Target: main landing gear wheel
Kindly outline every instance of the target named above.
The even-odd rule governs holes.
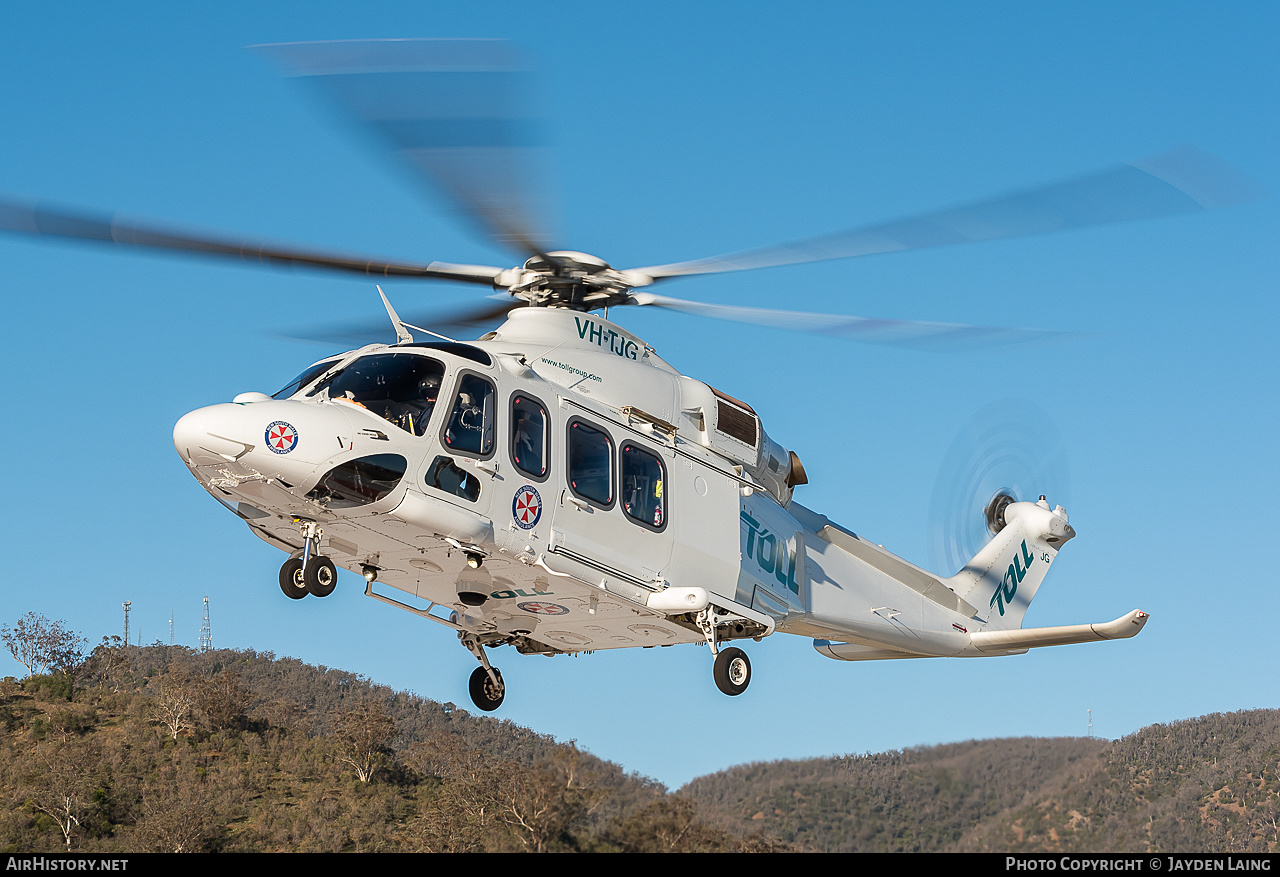
[[[279,575],[279,581],[281,589],[285,595],[291,599],[296,600],[304,598],[308,592],[304,579],[301,558],[291,558],[282,565]]]
[[[483,667],[478,667],[472,673],[469,682],[469,691],[474,704],[480,709],[486,712],[496,710],[503,702],[505,695],[505,688],[500,671],[494,668],[493,672],[499,683],[495,686],[487,670]]]
[[[325,597],[332,593],[336,586],[337,574],[335,565],[328,557],[318,556],[312,558],[305,569],[303,577],[306,590],[313,595],[319,597]]]
[[[735,696],[744,692],[748,687],[751,676],[751,669],[749,660],[744,652],[737,648],[729,648],[720,652],[715,661],[714,668],[714,678],[717,686],[725,695]]]

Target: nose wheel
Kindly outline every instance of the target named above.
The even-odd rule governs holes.
[[[279,576],[280,585],[284,594],[291,599],[301,599],[309,593],[318,597],[327,597],[336,588],[337,576],[336,565],[327,557],[313,553],[323,532],[314,521],[296,519],[305,543],[301,557],[292,557],[282,565]]]
[[[282,565],[279,575],[279,582],[282,592],[291,599],[296,600],[304,598],[308,593],[303,574],[303,566],[301,558],[291,558]]]
[[[310,594],[319,597],[325,597],[332,593],[336,586],[337,578],[336,567],[328,557],[316,556],[311,558],[304,569],[302,558],[291,558],[282,565],[279,575],[279,581],[282,592],[291,599],[298,600]]]
[[[729,648],[720,651],[716,658],[713,673],[716,685],[725,695],[736,696],[747,690],[751,676],[751,666],[746,654],[739,648]]]
[[[337,576],[336,567],[328,557],[321,556],[312,557],[302,574],[307,592],[318,597],[325,597],[332,593],[336,586]]]

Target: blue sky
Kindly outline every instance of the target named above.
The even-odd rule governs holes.
[[[428,198],[244,46],[281,41],[401,36],[514,38],[537,60],[543,105],[559,116],[551,131],[564,244],[624,266],[661,264],[833,231],[1060,179],[1190,144],[1223,158],[1279,193],[1280,8],[1264,3],[1055,3],[749,4],[366,3],[48,5],[0,13],[0,110],[4,123],[0,191],[302,244],[409,259],[506,264],[512,261]],[[1154,722],[1277,704],[1276,447],[1280,200],[1273,198],[1216,212],[1057,235],[671,282],[658,291],[702,301],[883,317],[1070,330],[1082,338],[1048,346],[953,355],[901,351],[668,314],[611,313],[680,369],[753,404],[772,436],[801,455],[811,477],[799,500],[914,561],[925,562],[928,500],[951,439],[971,413],[1001,398],[1032,399],[1055,420],[1070,459],[1072,521],[1080,535],[1064,551],[1026,618],[1029,626],[1109,620],[1137,607],[1153,614],[1146,631],[1129,642],[1047,649],[1017,658],[844,664],[817,656],[806,639],[777,636],[749,648],[755,674],[749,692],[731,700],[714,689],[709,652],[697,647],[548,659],[496,654],[510,689],[500,716],[568,741],[671,785],[739,762],[885,749],[981,737],[1083,735],[1090,707],[1098,735],[1119,736]],[[134,631],[168,642],[171,610],[180,644],[196,645],[202,596],[209,595],[215,645],[273,651],[465,706],[473,660],[448,633],[363,597],[353,576],[330,598],[289,603],[275,584],[282,555],[255,538],[191,480],[171,446],[172,424],[185,412],[251,390],[273,391],[328,349],[280,338],[300,326],[378,317],[376,292],[361,280],[138,255],[0,237],[7,491],[0,521],[8,558],[0,591],[0,623],[32,610],[66,621],[93,641],[121,629],[121,600],[132,600]],[[472,289],[387,283],[397,307],[469,301]]]

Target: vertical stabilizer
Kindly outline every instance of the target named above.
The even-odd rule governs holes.
[[[986,621],[988,630],[1015,630],[1021,628],[1023,617],[1061,546],[1075,535],[1061,506],[1051,509],[1043,497],[1037,502],[1010,502],[1002,508],[1003,526],[991,541],[947,583],[955,593],[978,609],[978,615]]]

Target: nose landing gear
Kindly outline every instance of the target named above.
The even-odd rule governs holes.
[[[279,575],[279,583],[284,594],[291,599],[301,599],[309,593],[318,597],[325,597],[332,593],[336,586],[337,576],[336,567],[328,557],[312,554],[313,550],[322,533],[315,521],[299,521],[304,541],[303,554],[299,557],[292,557],[282,565]]]
[[[291,558],[282,565],[279,575],[279,581],[282,592],[291,599],[298,600],[310,594],[319,597],[325,597],[332,593],[336,586],[337,576],[336,567],[328,557],[316,556],[311,557],[304,569],[302,557]]]

